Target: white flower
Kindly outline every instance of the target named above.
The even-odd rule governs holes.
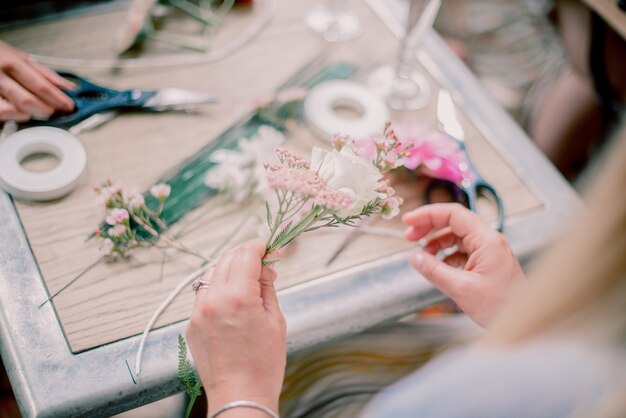
[[[340,151],[334,150],[330,152],[314,147],[311,158],[311,169],[316,171],[327,183],[331,187],[347,194],[353,199],[353,203],[346,209],[339,211],[337,215],[343,218],[359,215],[367,204],[381,196],[377,191],[380,186],[382,175],[378,169],[373,163],[356,155],[351,147],[345,147]]]
[[[143,208],[145,205],[145,200],[142,194],[136,194],[130,199],[129,204],[129,206],[133,209],[137,210]]]
[[[167,184],[163,183],[158,183],[150,188],[150,194],[157,199],[162,201],[164,200],[170,195],[171,191],[171,186]]]
[[[283,143],[285,138],[280,132],[268,126],[261,126],[253,137],[248,140],[243,138],[238,141],[238,150],[219,150],[213,154],[212,161],[219,164],[208,172],[205,181],[206,185],[221,192],[228,191],[232,193],[234,201],[240,202],[246,199],[251,193],[264,194],[268,189],[267,181],[264,163],[275,159],[275,149]]]

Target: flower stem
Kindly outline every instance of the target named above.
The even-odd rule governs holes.
[[[45,301],[39,305],[39,308],[43,307],[47,303],[51,301],[51,300],[62,292],[75,282],[81,277],[105,259],[104,255],[91,264],[75,277],[66,284],[60,289],[53,294]]]

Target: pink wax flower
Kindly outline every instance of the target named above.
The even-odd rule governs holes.
[[[157,199],[161,201],[163,201],[170,195],[171,191],[171,186],[167,184],[163,183],[158,183],[150,188],[150,194]]]
[[[110,225],[114,225],[118,224],[127,223],[129,218],[129,214],[127,210],[122,208],[113,208],[109,213],[109,215],[105,218],[105,222]]]
[[[145,205],[145,200],[143,196],[143,195],[138,193],[133,196],[132,197],[129,202],[129,205],[131,209],[137,210],[143,208]]]
[[[120,224],[116,224],[111,228],[107,231],[110,237],[116,238],[122,236],[126,232],[126,228],[124,225]]]
[[[103,240],[102,245],[102,250],[107,254],[111,254],[114,249],[115,246],[112,240],[107,238]]]
[[[381,137],[375,137],[363,140],[354,141],[351,145],[362,158],[369,159],[378,159],[383,169],[389,170],[403,166],[412,171],[417,170],[421,173],[430,177],[447,180],[459,184],[465,179],[469,179],[471,175],[465,154],[457,143],[441,132],[428,132],[413,125],[402,125],[396,128],[397,134],[391,130],[386,128],[386,133]]]
[[[276,102],[284,103],[304,100],[307,94],[307,90],[303,88],[297,87],[294,87],[279,91],[276,97]]]

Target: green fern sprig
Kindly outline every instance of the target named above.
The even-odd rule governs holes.
[[[202,392],[202,383],[187,356],[187,348],[183,335],[178,335],[178,377],[185,389],[185,391],[189,397],[189,403],[185,413],[185,418],[189,417],[194,404],[198,396],[200,396]]]

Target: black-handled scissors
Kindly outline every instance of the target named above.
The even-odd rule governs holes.
[[[444,189],[448,191],[456,201],[463,203],[473,211],[477,211],[477,204],[479,196],[488,198],[496,205],[498,213],[498,218],[496,227],[499,232],[503,230],[505,213],[503,203],[501,198],[493,186],[481,177],[472,164],[465,146],[465,133],[458,119],[453,101],[448,91],[442,89],[439,93],[437,108],[437,117],[441,130],[451,139],[456,141],[466,158],[466,167],[463,167],[464,174],[462,179],[459,184],[454,183],[444,180],[435,180],[426,188],[426,201],[432,201],[435,190]]]
[[[64,129],[68,129],[93,116],[113,111],[120,111],[135,110],[148,111],[185,110],[194,108],[204,104],[217,102],[215,97],[206,93],[187,90],[168,88],[156,90],[142,90],[138,89],[126,90],[116,90],[101,86],[91,82],[84,78],[69,72],[60,72],[59,74],[75,84],[76,88],[64,92],[74,101],[75,109],[70,113],[57,113],[47,120],[35,120],[28,122],[28,126],[39,125],[51,126]]]

